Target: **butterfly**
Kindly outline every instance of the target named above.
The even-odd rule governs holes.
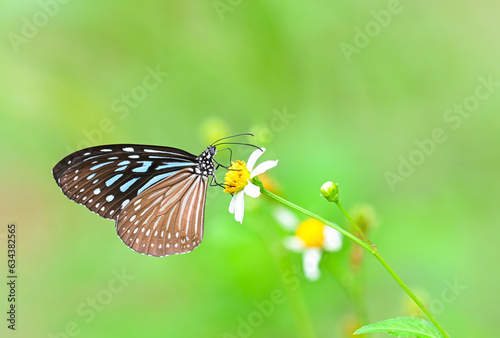
[[[208,181],[211,177],[211,185],[224,186],[216,182],[214,173],[220,165],[214,158],[217,152],[217,146],[223,144],[245,144],[224,142],[219,141],[232,137],[253,134],[245,133],[222,138],[213,143],[197,156],[183,150],[171,147],[130,144],[119,144],[98,146],[79,150],[65,157],[55,165],[52,171],[55,181],[67,197],[105,218],[115,220],[117,234],[125,244],[138,253],[159,257],[192,252],[203,240],[205,204]]]

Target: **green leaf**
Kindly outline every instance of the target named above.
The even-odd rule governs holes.
[[[399,317],[367,325],[357,330],[354,334],[372,333],[379,332],[385,332],[394,336],[403,337],[432,338],[442,338],[443,336],[435,326],[430,322],[417,318]]]

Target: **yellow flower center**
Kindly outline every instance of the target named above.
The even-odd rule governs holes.
[[[315,219],[310,219],[303,222],[299,226],[296,231],[296,236],[303,240],[307,247],[322,247],[324,240],[324,224],[319,221]]]
[[[239,161],[233,162],[225,176],[225,185],[226,187],[224,191],[226,193],[234,194],[240,191],[248,184],[248,180],[250,176],[250,173],[246,167],[246,163],[243,161],[237,160]]]

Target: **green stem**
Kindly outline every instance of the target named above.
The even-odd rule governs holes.
[[[311,217],[316,219],[325,224],[333,228],[351,239],[368,250],[372,252],[370,245],[364,242],[354,235],[340,227],[336,224],[325,219],[309,211],[278,196],[274,194],[262,187],[261,188],[261,193],[273,198],[282,203],[303,213]]]
[[[344,215],[345,215],[353,226],[361,235],[371,246],[372,250],[370,251],[389,273],[401,287],[419,307],[429,319],[438,329],[442,333],[444,337],[449,337],[449,336],[437,321],[418,298],[408,287],[396,273],[383,258],[378,251],[377,247],[371,243],[363,231],[359,228],[355,222],[338,200],[335,202]]]
[[[375,248],[374,246],[365,234],[359,227],[345,209],[340,203],[337,199],[335,202],[344,215],[347,217],[353,226],[360,234],[365,242],[369,244],[370,246],[371,247],[376,250],[376,246]]]
[[[340,232],[362,246],[374,255],[379,262],[380,262],[393,278],[421,309],[441,333],[445,338],[449,338],[449,336],[441,326],[416,296],[406,285],[382,257],[375,246],[371,244],[369,240],[357,225],[353,219],[337,200],[336,203],[342,212],[349,220],[355,229],[358,231],[365,241],[360,240],[359,238],[335,224],[313,213],[274,194],[265,189],[262,185],[260,185],[261,193],[275,199],[280,202],[305,214],[331,227]]]

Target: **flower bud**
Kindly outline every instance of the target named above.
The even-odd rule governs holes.
[[[330,181],[328,181],[322,185],[320,191],[321,191],[321,195],[325,197],[329,202],[337,202],[339,198],[339,192],[337,184],[334,183]]]

